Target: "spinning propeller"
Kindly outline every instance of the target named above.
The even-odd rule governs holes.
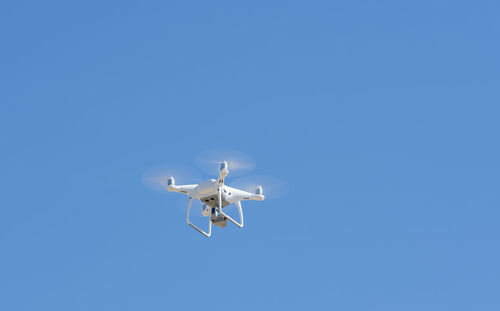
[[[195,161],[196,166],[204,173],[212,175],[219,170],[220,165],[223,161],[227,161],[232,176],[239,176],[251,172],[255,167],[255,162],[251,157],[241,152],[229,149],[212,149],[203,152],[196,156]]]
[[[161,165],[149,169],[142,174],[141,179],[142,183],[148,188],[156,192],[167,193],[166,188],[168,181],[170,177],[175,176],[175,182],[179,183],[192,184],[199,183],[202,179],[200,174],[194,169],[186,166],[178,165]]]

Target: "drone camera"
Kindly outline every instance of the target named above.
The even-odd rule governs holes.
[[[212,217],[212,223],[216,226],[218,226],[222,228],[226,227],[227,223],[226,222],[226,217],[222,215],[218,215],[214,217]]]
[[[173,186],[175,185],[175,181],[173,177],[170,177],[167,181],[167,186]]]

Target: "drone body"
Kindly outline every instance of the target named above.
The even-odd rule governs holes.
[[[211,179],[204,181],[199,184],[185,185],[175,185],[175,181],[173,177],[168,178],[167,187],[167,191],[179,192],[190,196],[187,212],[187,223],[195,229],[206,236],[210,238],[212,224],[225,228],[227,220],[242,228],[243,226],[243,215],[241,205],[241,201],[250,200],[262,201],[265,197],[262,193],[262,186],[256,188],[255,193],[252,193],[230,187],[224,184],[224,180],[228,173],[228,163],[225,161],[221,163],[219,175],[217,180]],[[202,214],[209,218],[209,224],[207,233],[190,222],[190,213],[192,204],[195,199],[199,200],[204,204]],[[231,204],[236,204],[241,222],[237,222],[224,212],[223,208]]]

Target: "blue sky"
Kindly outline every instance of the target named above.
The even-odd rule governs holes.
[[[113,1],[17,1],[0,4],[0,194],[0,310],[229,310],[304,309],[341,310],[499,310],[500,271],[499,218],[499,87],[500,78],[498,1],[344,1],[270,1],[238,3],[231,1]],[[244,204],[246,228],[216,228],[210,240],[186,226],[184,211],[175,207],[180,195],[153,193],[141,183],[141,173],[154,166],[169,163],[191,166],[197,153],[217,146],[249,153],[257,163],[255,173],[277,176],[289,182],[290,192],[280,199]]]

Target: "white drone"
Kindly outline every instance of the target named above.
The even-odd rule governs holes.
[[[168,179],[166,188],[168,191],[179,192],[187,195],[190,197],[187,210],[187,224],[189,225],[207,237],[211,236],[212,223],[223,228],[227,225],[228,220],[241,228],[243,227],[243,215],[240,201],[249,200],[263,201],[265,197],[261,186],[258,186],[253,193],[230,187],[224,184],[224,179],[229,173],[227,161],[223,161],[220,165],[220,170],[218,180],[212,179],[204,181],[199,184],[183,185],[175,185],[174,176]],[[202,215],[209,218],[208,233],[194,225],[190,220],[190,213],[194,198],[200,200],[203,204]],[[224,212],[223,208],[233,203],[237,206],[240,222],[236,221]]]

